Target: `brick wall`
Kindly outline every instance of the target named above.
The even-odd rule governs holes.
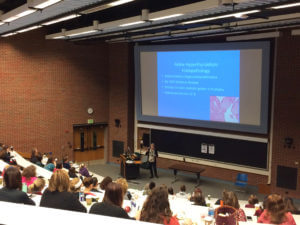
[[[97,122],[108,122],[108,60],[106,56],[108,49],[106,44],[89,45],[77,45],[71,42],[55,41],[45,41],[43,31],[34,31],[4,39],[0,38],[0,88],[1,92],[0,99],[0,142],[14,145],[16,150],[29,153],[31,148],[35,146],[42,152],[52,152],[60,158],[62,154],[69,154],[72,158],[72,150],[66,146],[68,142],[73,143],[72,124],[87,123],[87,119],[92,117]],[[89,107],[94,107],[94,114],[90,117],[85,110]]]

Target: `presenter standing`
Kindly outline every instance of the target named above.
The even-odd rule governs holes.
[[[156,159],[158,156],[158,152],[155,147],[155,144],[153,143],[151,143],[150,147],[147,151],[146,154],[148,157],[149,167],[151,175],[150,178],[153,178],[153,172],[154,170],[154,174],[156,178],[158,178],[157,171],[156,163]]]

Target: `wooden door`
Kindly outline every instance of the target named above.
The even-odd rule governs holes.
[[[83,125],[81,126],[77,126],[73,128],[74,140],[74,161],[79,162],[84,162],[94,160],[99,160],[104,159],[104,131],[105,127],[100,125]]]

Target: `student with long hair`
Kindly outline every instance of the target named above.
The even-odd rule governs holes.
[[[100,189],[102,190],[105,190],[108,184],[112,182],[112,178],[108,176],[107,176],[101,181],[100,185]]]
[[[32,184],[28,186],[28,192],[33,194],[42,195],[42,190],[44,189],[45,185],[45,180],[42,178],[37,178]]]
[[[36,174],[36,167],[33,165],[27,167],[23,170],[22,175],[22,183],[24,183],[28,186],[30,185],[37,179]]]
[[[56,163],[54,158],[53,157],[49,157],[48,160],[48,161],[45,167],[44,168],[52,172],[53,172],[56,166]]]
[[[177,219],[172,213],[169,202],[167,189],[164,187],[160,186],[153,189],[151,193],[148,196],[145,202],[141,211],[140,218],[141,221],[156,223],[167,225],[179,225],[179,223]]]
[[[247,221],[245,213],[243,209],[241,209],[239,204],[238,199],[235,193],[230,191],[223,191],[223,199],[224,205],[230,206],[236,209],[238,213],[238,221]]]
[[[69,177],[66,171],[62,170],[57,170],[57,171],[53,173],[51,177],[49,182],[49,186],[44,192],[41,199],[40,206],[45,207],[60,209],[69,210],[74,211],[85,212],[87,211],[85,207],[79,202],[79,200],[73,193],[69,192],[69,186],[70,182]]]
[[[20,171],[15,167],[14,166],[10,166],[5,170],[4,179],[4,186],[0,191],[0,201],[4,201],[16,203],[21,203],[31,205],[35,205],[35,203],[29,198],[27,194],[21,191],[22,187],[22,179]]]
[[[130,218],[123,208],[122,209],[123,199],[123,191],[121,185],[113,182],[110,182],[107,186],[106,188],[104,197],[102,202],[100,203],[95,203],[91,208],[89,213],[93,214],[97,214],[101,215],[128,219]]]
[[[273,194],[268,196],[266,203],[266,207],[265,209],[258,219],[258,223],[274,224],[287,225],[296,225],[296,223],[291,213],[290,212],[286,212],[284,203],[283,199],[281,195],[275,194]]]

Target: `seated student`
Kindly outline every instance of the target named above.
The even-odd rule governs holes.
[[[118,178],[115,182],[121,185],[123,192],[125,201],[126,200],[131,200],[132,196],[131,194],[128,190],[128,184],[126,179],[122,178]]]
[[[47,155],[45,154],[43,154],[41,161],[43,167],[45,167],[47,165],[48,159]]]
[[[193,197],[193,199],[194,205],[205,206],[206,206],[206,202],[204,197],[202,193],[203,192],[196,192]]]
[[[95,177],[93,177],[92,180],[93,187],[91,191],[92,192],[101,192],[99,190],[99,186],[98,179]]]
[[[293,214],[300,214],[300,212],[296,207],[293,202],[293,199],[289,197],[285,197],[284,200],[285,208],[286,212],[289,212]]]
[[[87,211],[85,207],[81,204],[79,200],[73,193],[69,192],[68,193],[70,181],[69,177],[66,171],[62,170],[57,170],[57,171],[53,173],[51,177],[49,182],[49,186],[44,192],[41,199],[40,206],[45,207],[74,211],[85,212]]]
[[[259,201],[256,195],[250,195],[249,199],[248,200],[248,204],[245,205],[245,208],[255,208],[255,204],[258,204],[259,202]]]
[[[56,166],[56,162],[54,158],[50,157],[49,156],[47,164],[44,168],[52,172],[53,172]]]
[[[273,194],[268,196],[266,203],[266,207],[265,209],[258,219],[258,223],[274,224],[287,225],[296,225],[296,223],[291,213],[290,212],[286,212],[284,202],[281,196],[277,194]]]
[[[181,185],[180,190],[181,191],[176,194],[176,197],[183,198],[188,198],[188,196],[186,192],[186,186],[185,185]]]
[[[149,195],[151,192],[155,187],[156,186],[155,182],[151,181],[150,183],[146,184],[144,188],[143,195]]]
[[[230,206],[234,208],[238,211],[238,221],[246,221],[246,216],[244,210],[240,208],[240,206],[237,197],[235,193],[230,191],[223,191],[223,199],[224,205]]]
[[[41,164],[40,160],[38,158],[38,151],[36,147],[35,147],[32,149],[30,161],[31,162],[35,164],[39,164],[37,163]]]
[[[60,170],[64,167],[63,166],[62,162],[58,162],[57,161],[56,166],[53,171],[54,172],[58,170]]]
[[[22,175],[22,183],[24,183],[28,186],[30,185],[37,179],[36,174],[36,167],[33,165],[27,167],[23,170]]]
[[[42,190],[44,189],[45,185],[45,180],[42,178],[37,178],[32,184],[28,186],[28,192],[33,194],[42,195]]]
[[[76,171],[77,170],[73,167],[72,166],[69,170],[68,174],[70,178],[77,178],[78,177]]]
[[[0,159],[1,159],[5,162],[9,164],[11,164],[11,158],[9,150],[9,147],[5,145],[3,148],[3,149],[0,153]]]
[[[79,193],[81,190],[83,186],[83,184],[80,178],[77,177],[77,178],[72,179],[70,183],[70,191],[75,195],[78,200],[79,198]]]
[[[196,193],[201,193],[202,196],[202,190],[198,187],[196,188],[195,188],[189,200],[193,202],[194,201],[194,197]]]
[[[172,187],[169,187],[168,190],[168,194],[172,196],[174,195],[174,191]]]
[[[101,181],[100,185],[100,189],[105,191],[106,188],[108,184],[112,182],[112,178],[108,176],[106,177]]]
[[[142,221],[167,225],[179,225],[178,219],[177,219],[175,215],[174,217],[171,210],[169,202],[167,189],[161,186],[153,189],[151,193],[148,196],[145,202],[141,211],[140,218],[138,218]]]
[[[91,208],[89,212],[89,213],[93,214],[97,214],[107,216],[130,219],[128,215],[122,207],[123,201],[123,192],[121,187],[122,186],[118,184],[113,182],[110,182],[107,186],[105,192],[103,200],[101,203],[95,203]]]
[[[87,195],[95,195],[91,193],[91,191],[93,188],[93,182],[92,177],[85,177],[83,181],[83,184],[85,188],[84,189],[84,194]]]
[[[86,164],[81,164],[80,167],[79,172],[82,176],[87,177],[91,177],[92,175],[91,176],[88,170],[85,165]]]
[[[67,169],[68,171],[71,167],[70,164],[68,160],[68,156],[65,156],[63,159],[63,168]]]
[[[20,171],[15,167],[11,166],[5,170],[5,173],[3,178],[4,180],[4,186],[0,191],[0,201],[3,201],[17,203],[21,203],[31,205],[35,205],[35,204],[32,199],[29,198],[27,194],[21,191],[22,187],[22,179]]]

